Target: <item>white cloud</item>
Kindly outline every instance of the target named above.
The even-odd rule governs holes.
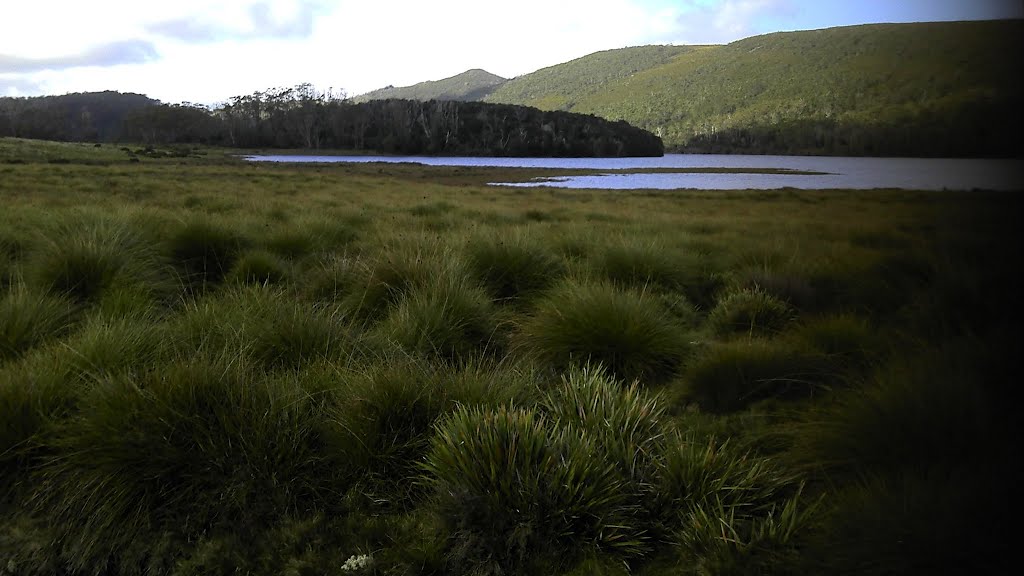
[[[364,0],[181,0],[153,3],[136,0],[94,0],[90,2],[37,0],[30,2],[10,2],[0,22],[0,55],[14,61],[60,59],[87,64],[74,58],[119,41],[151,42],[160,59],[143,64],[79,67],[16,75],[0,73],[0,85],[37,86],[49,93],[109,89],[140,92],[165,101],[212,102],[264,88],[308,82],[357,94],[390,84],[403,85],[454,75],[470,68],[483,68],[508,78],[605,49],[652,43],[702,43],[731,41],[747,33],[758,17],[785,4],[788,0],[717,0],[709,1],[631,0],[518,0],[510,4],[476,0],[379,0],[371,3]]]

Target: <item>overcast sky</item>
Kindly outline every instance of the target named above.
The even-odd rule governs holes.
[[[473,0],[0,0],[0,95],[20,96],[106,90],[142,93],[165,102],[218,103],[234,95],[305,82],[355,95],[388,85],[400,86],[451,76],[472,68],[480,68],[510,78],[599,51],[633,45],[726,43],[756,34],[877,22],[903,22],[1024,17],[1024,0],[521,0],[496,2]]]

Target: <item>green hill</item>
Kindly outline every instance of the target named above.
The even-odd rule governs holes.
[[[599,115],[609,119],[622,120],[660,135],[668,148],[707,151],[944,155],[1006,154],[1020,151],[1022,77],[1018,55],[1024,33],[1024,21],[1000,21],[869,25],[763,35],[721,46],[629,48],[598,53],[508,81],[486,98],[488,102],[510,103]]]
[[[424,101],[433,100],[448,100],[465,101],[482,100],[498,87],[505,83],[506,79],[480,69],[472,69],[455,76],[440,80],[423,82],[407,87],[387,87],[361,95],[352,100],[358,103],[374,100],[395,99],[420,100]]]

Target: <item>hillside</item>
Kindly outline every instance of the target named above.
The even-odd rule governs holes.
[[[505,82],[504,78],[480,69],[472,69],[455,76],[435,81],[428,81],[405,87],[388,87],[377,90],[355,97],[353,101],[360,103],[372,100],[396,99],[419,100],[423,101],[434,100],[446,100],[465,101],[482,100]]]
[[[485,99],[491,102],[519,104],[591,114],[625,121],[660,135],[668,148],[702,151],[941,155],[984,155],[1019,152],[1021,77],[1019,61],[1008,56],[1019,52],[1024,31],[1023,21],[970,22],[868,25],[763,35],[724,45],[663,50],[664,61],[637,71],[623,64],[644,51],[633,48],[599,53],[510,80]]]

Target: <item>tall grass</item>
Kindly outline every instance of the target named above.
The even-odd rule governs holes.
[[[55,294],[66,296],[78,302],[93,303],[113,288],[129,285],[163,294],[172,288],[169,270],[157,251],[157,247],[131,223],[106,217],[92,218],[84,215],[61,220],[49,229],[42,232],[44,236],[40,239],[25,265],[26,280]]]
[[[684,399],[693,402],[703,410],[714,413],[721,413],[739,410],[759,401],[769,399],[806,398],[822,391],[828,381],[821,356],[783,341],[739,340],[710,345],[689,365],[683,377],[685,384]]]
[[[197,288],[202,288],[219,283],[231,269],[247,242],[245,238],[228,227],[215,224],[205,219],[195,218],[185,222],[169,236],[167,248],[174,262],[180,269],[188,285]]]
[[[571,366],[599,362],[613,375],[626,381],[659,382],[672,376],[687,356],[690,347],[685,328],[667,314],[655,299],[631,290],[621,290],[609,284],[582,284],[564,282],[548,291],[538,302],[532,314],[521,323],[518,339],[520,347],[556,370],[564,370]]]
[[[291,380],[265,378],[233,358],[184,360],[162,366],[137,380],[114,376],[97,383],[81,401],[80,412],[58,425],[51,444],[57,454],[45,464],[37,490],[40,509],[61,529],[56,547],[70,569],[99,572],[112,562],[122,570],[138,570],[158,560],[170,561],[178,548],[210,530],[228,528],[241,534],[256,530],[291,512],[321,509],[349,483],[343,455],[325,454],[321,437],[323,416]],[[169,535],[175,543],[162,559],[153,557],[161,549],[151,547]],[[139,538],[152,544],[139,548]]]
[[[571,428],[553,429],[543,417],[531,411],[501,408],[495,411],[459,408],[439,424],[423,466],[437,499],[437,505],[455,535],[450,561],[471,562],[486,573],[520,573],[541,570],[554,570],[571,565],[572,556],[588,543],[600,547],[635,546],[619,529],[629,515],[620,481],[613,466],[594,456],[594,442]]]
[[[565,273],[565,266],[561,260],[542,245],[523,234],[491,238],[481,237],[472,239],[466,249],[467,269],[488,291],[494,299],[504,302],[530,297],[554,283]]]
[[[794,318],[794,312],[786,303],[758,288],[729,292],[717,303],[708,316],[708,325],[716,335],[723,336],[738,334],[745,334],[749,336],[772,335],[781,331]]]
[[[442,278],[412,291],[406,295],[381,326],[382,334],[400,344],[408,351],[451,361],[466,361],[482,353],[500,353],[504,348],[503,335],[498,333],[497,321],[489,299],[485,293],[463,281]]]
[[[54,296],[32,290],[20,284],[7,293],[0,302],[0,363],[20,357],[28,351],[48,341],[65,334],[69,331],[77,314],[77,307],[69,300],[60,296]]]

